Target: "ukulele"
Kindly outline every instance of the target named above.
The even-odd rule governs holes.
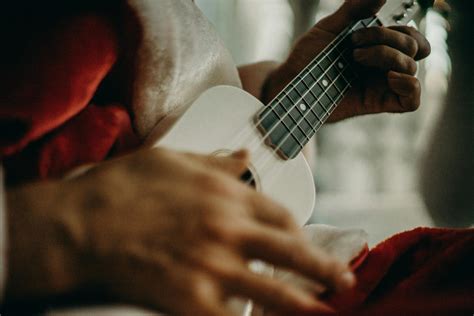
[[[298,224],[303,225],[310,217],[313,209],[316,195],[313,175],[301,151],[325,122],[351,88],[358,75],[353,66],[352,51],[350,36],[355,30],[377,26],[404,25],[421,17],[426,10],[434,4],[432,0],[388,0],[376,16],[353,23],[342,32],[291,81],[269,104],[265,105],[253,96],[238,88],[226,86],[218,86],[205,91],[155,145],[177,150],[217,156],[226,155],[243,148],[247,149],[252,157],[247,172],[242,176],[242,180],[289,209]]]

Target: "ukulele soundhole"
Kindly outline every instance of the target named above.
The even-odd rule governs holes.
[[[240,179],[241,181],[255,189],[256,189],[257,185],[255,178],[253,174],[250,169],[247,169],[247,171],[241,175]]]
[[[248,185],[256,190],[260,190],[259,183],[259,179],[252,165],[250,165],[244,173],[240,176],[240,180],[244,183]],[[233,152],[230,150],[225,149],[221,149],[212,153],[212,155],[217,156],[226,156],[231,154]]]

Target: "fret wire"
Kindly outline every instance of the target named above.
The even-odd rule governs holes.
[[[308,136],[306,132],[301,128],[303,127],[298,126],[298,120],[294,118],[290,111],[288,111],[290,119],[292,120],[295,126],[297,126],[300,131],[303,135],[304,137],[308,139],[308,142],[311,138],[311,136]],[[293,128],[290,130],[284,122],[284,119],[280,119],[279,115],[277,113],[277,117],[278,117],[280,121],[284,123],[286,128],[293,138],[296,139],[297,143],[301,146],[305,146],[304,145],[300,143],[300,141],[296,135],[291,131],[295,128]],[[287,110],[282,101],[278,101],[277,105],[278,104],[283,107],[283,109]],[[286,95],[290,101],[292,101],[291,97],[285,92]],[[310,126],[312,125],[310,124],[309,124]]]
[[[306,123],[308,123],[311,127],[311,128],[315,133],[315,130],[312,125],[310,121],[305,117],[306,115],[306,113],[302,112],[300,108],[298,107],[296,107],[299,113],[306,119]],[[307,93],[309,92],[313,97],[316,101],[318,99],[312,92],[304,82],[302,82],[305,87],[307,87]],[[300,103],[303,104],[309,108],[311,110],[313,110],[313,108],[312,104],[307,104],[305,99],[304,101],[304,96],[301,96],[304,102]],[[312,111],[314,116],[321,122],[321,120],[317,114],[313,111]]]
[[[331,110],[327,117],[324,118],[325,120],[331,115],[333,110],[337,107],[337,106],[338,105],[333,103],[333,107],[332,105]],[[320,127],[325,123],[323,122],[321,122],[320,126],[316,129],[316,133],[318,129],[319,131],[319,127]],[[345,93],[349,88],[349,86],[346,86],[346,89],[342,92]],[[340,97],[343,97],[342,93]],[[341,74],[339,76],[343,74],[341,72]],[[338,102],[337,100],[336,102]],[[337,78],[336,79],[337,81]]]
[[[271,108],[271,111],[276,115],[278,119],[278,123],[276,124],[280,123],[283,124],[283,125],[288,132],[291,133],[292,128],[288,127],[285,122],[283,117],[280,117],[280,116],[277,111],[273,108]]]
[[[330,88],[339,78],[339,77],[343,75],[343,71],[349,68],[349,63],[344,69],[340,71],[340,73],[326,90],[323,89],[323,91],[322,96],[326,95],[330,100],[334,102],[330,96],[326,94],[328,93],[327,92]],[[325,109],[322,105],[320,102],[321,101],[321,97],[320,96],[317,100],[316,104],[320,104],[321,106],[325,111],[327,115],[321,119],[325,120],[330,116],[332,112]],[[350,86],[352,85],[348,84],[346,89],[345,89],[343,93],[345,93]],[[343,79],[347,82],[348,82],[345,78]],[[310,91],[312,93],[310,88],[309,92]],[[321,125],[324,123],[322,122],[321,121],[322,124]]]
[[[315,131],[311,123],[306,117],[305,113],[301,111],[301,110],[297,105],[296,108],[301,115],[302,115],[306,122],[310,127],[313,131]],[[305,87],[307,85],[303,82],[302,82]],[[311,108],[310,104],[308,107],[309,108]],[[302,103],[300,104],[305,104],[306,102]],[[302,96],[301,93],[300,96]],[[298,93],[299,95],[299,92]],[[309,139],[310,141],[310,138]]]
[[[289,115],[291,119],[294,123],[295,125],[300,131],[303,135],[303,136],[309,140],[311,139],[311,136],[308,136],[301,126],[300,122],[296,119],[295,119],[291,113],[290,111]],[[295,138],[300,146],[304,146],[304,145],[300,143],[299,139],[291,132],[289,133],[292,134],[293,138]]]
[[[309,104],[311,105],[308,105],[310,109],[310,110],[313,114],[318,120],[322,125],[323,123],[323,122],[319,116],[315,111],[314,113],[313,105]],[[309,92],[314,98],[316,100],[318,99],[313,93],[310,88],[306,85],[307,84],[303,82],[303,83],[307,88]],[[316,133],[316,130],[315,131]]]
[[[314,106],[313,105],[309,105],[311,111],[317,118],[320,123],[323,124],[324,122],[314,110]],[[314,95],[310,89],[309,93],[312,94],[313,97],[315,97],[317,103],[318,98],[319,97],[315,96]]]
[[[279,143],[276,148],[275,151],[281,148],[285,143],[288,139],[288,137],[292,134],[288,134],[283,140],[284,141],[279,142]],[[332,108],[332,112],[337,106],[337,104],[333,104]],[[319,130],[319,128],[324,124],[320,124],[322,125],[318,126],[317,130]],[[324,91],[323,96],[326,92],[328,91]],[[331,86],[335,83],[334,82],[330,84],[332,85]],[[326,116],[326,119],[331,115],[329,114],[327,118]],[[302,148],[305,146],[303,144],[303,147],[299,146]],[[298,145],[300,145],[299,143]],[[337,81],[337,78],[336,79]],[[347,89],[346,90],[347,92]]]
[[[316,103],[324,110],[325,114],[322,119],[325,120],[331,115],[330,111],[322,104],[321,99],[324,96],[328,97],[328,99],[333,103],[333,99],[327,94],[327,90],[323,90],[326,88],[321,87],[320,83],[321,81],[330,69],[334,66],[337,61],[337,57],[328,68],[328,69],[324,71],[322,75],[318,79],[314,78],[314,77],[310,70],[308,74],[310,75],[316,80],[314,84],[310,87],[308,91],[312,92],[312,90],[317,84],[323,91],[322,96],[318,97]],[[284,95],[288,95],[287,89],[286,89],[282,91]],[[296,84],[292,82],[290,82],[289,86],[290,88]],[[342,56],[343,52],[339,55]],[[320,121],[321,119],[317,116]],[[299,81],[304,83],[304,81]],[[294,105],[297,106],[297,103]],[[313,108],[312,106],[309,107]],[[292,102],[291,98],[290,99]],[[300,100],[302,99],[301,97]]]
[[[329,113],[330,111],[329,117],[337,106],[340,98],[344,96],[341,94],[334,100],[329,94],[328,96],[331,100],[333,104],[330,107]],[[340,76],[344,76],[343,75],[342,71],[335,80],[337,80]],[[345,90],[344,88],[344,92],[347,91],[348,85]]]
[[[307,119],[304,114],[299,109],[297,105],[296,108],[298,111],[306,121],[311,128],[313,130],[312,125]],[[308,136],[304,130],[301,126],[298,126],[300,130],[307,139],[310,140],[311,138],[311,136]],[[290,112],[290,116],[296,125],[299,125],[297,120],[292,116],[291,111]],[[284,92],[289,99],[293,102],[293,101],[290,96],[289,96],[287,92]],[[299,95],[300,95],[297,90],[295,90],[298,94]]]

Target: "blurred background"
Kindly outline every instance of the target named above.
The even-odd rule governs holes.
[[[318,190],[317,202],[311,222],[329,224],[343,227],[362,228],[369,233],[371,245],[401,231],[420,226],[441,226],[464,227],[474,224],[473,139],[474,97],[473,68],[472,21],[469,14],[474,13],[472,1],[453,0],[449,23],[445,15],[433,10],[429,12],[424,20],[417,26],[426,34],[432,45],[432,55],[420,64],[419,77],[423,85],[423,99],[421,109],[414,113],[400,115],[390,114],[364,117],[326,126],[317,134],[314,167],[315,180]],[[283,61],[297,38],[323,16],[330,14],[341,4],[342,0],[196,0],[198,5],[214,24],[232,53],[237,64],[243,64],[266,60]]]

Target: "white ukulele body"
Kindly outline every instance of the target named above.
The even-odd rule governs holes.
[[[225,154],[242,149],[247,149],[251,155],[251,163],[249,167],[256,181],[256,189],[288,208],[298,223],[302,226],[311,216],[315,200],[315,187],[311,170],[302,154],[291,160],[286,160],[280,157],[271,147],[264,143],[264,136],[257,128],[255,122],[255,114],[265,106],[258,99],[238,88],[226,86],[220,86],[210,89],[202,94],[173,126],[155,145],[176,150],[204,154]]]

